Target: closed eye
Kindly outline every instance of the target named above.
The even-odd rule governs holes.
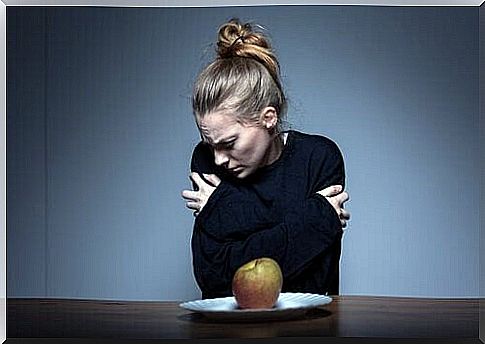
[[[227,150],[233,148],[234,145],[236,140],[232,140],[232,141],[225,142],[221,142],[215,145],[218,149],[222,149]]]
[[[229,149],[233,147],[235,142],[236,141],[230,141],[232,142],[227,142],[222,144],[222,147],[226,149]]]
[[[237,139],[232,139],[229,141],[225,141],[214,144],[209,141],[202,138],[203,145],[204,144],[208,146],[212,149],[220,149],[227,150],[233,148]]]

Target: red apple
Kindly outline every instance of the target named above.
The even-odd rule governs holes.
[[[281,291],[283,280],[283,276],[280,267],[276,261],[270,258],[262,257],[251,261],[241,266],[236,272],[232,281],[232,290],[239,307],[243,309],[272,308],[275,304]]]

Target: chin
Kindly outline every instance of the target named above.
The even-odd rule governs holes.
[[[234,177],[238,179],[243,179],[248,175],[244,172],[243,172],[239,174],[235,174]]]
[[[247,170],[243,170],[238,173],[234,173],[233,176],[237,179],[243,179],[249,175],[248,171]]]

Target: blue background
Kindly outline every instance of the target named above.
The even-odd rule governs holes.
[[[179,194],[191,185],[188,178],[191,151],[199,137],[191,115],[190,99],[192,83],[198,72],[213,58],[217,27],[234,16],[263,25],[268,31],[281,63],[283,79],[290,101],[288,121],[293,129],[325,135],[336,141],[344,154],[352,219],[344,235],[341,268],[341,294],[452,297],[479,296],[480,187],[479,90],[479,8],[467,7],[286,6],[211,8],[48,8],[7,7],[7,297],[57,297],[137,300],[181,300],[201,297],[192,275],[190,244],[193,217]]]

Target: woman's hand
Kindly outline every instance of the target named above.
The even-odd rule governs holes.
[[[325,197],[334,208],[338,215],[340,219],[343,228],[346,228],[347,222],[350,218],[350,214],[343,206],[344,203],[349,200],[349,196],[347,192],[342,192],[342,185],[334,185],[326,188],[317,192],[319,194]]]
[[[215,174],[203,174],[204,177],[209,183],[202,179],[198,173],[192,172],[189,177],[198,187],[199,191],[189,190],[182,190],[182,196],[186,201],[186,206],[194,211],[194,216],[196,216],[200,213],[207,202],[209,198],[221,181]]]

